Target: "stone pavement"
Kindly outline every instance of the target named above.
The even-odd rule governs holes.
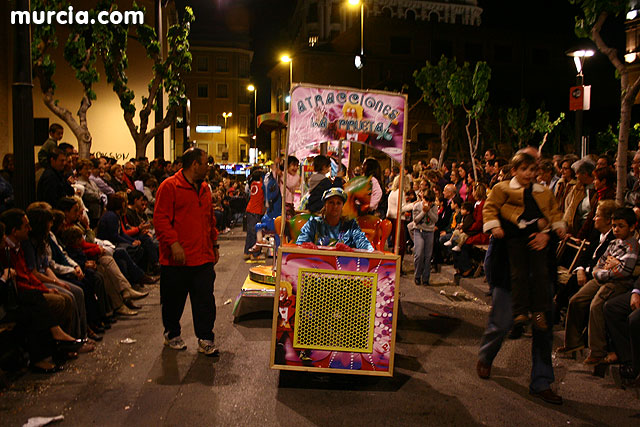
[[[480,380],[475,373],[477,347],[490,308],[482,279],[463,279],[458,287],[452,284],[452,271],[447,268],[433,278],[440,286],[416,287],[410,275],[402,277],[394,378],[385,378],[282,372],[269,369],[271,313],[260,312],[245,316],[235,324],[231,312],[234,300],[250,266],[241,259],[245,234],[237,228],[221,237],[221,259],[216,268],[217,274],[215,294],[217,306],[216,341],[221,350],[220,358],[209,358],[197,353],[189,304],[182,319],[183,336],[189,348],[178,353],[163,346],[158,287],[152,287],[150,296],[140,302],[145,307],[137,318],[121,320],[107,333],[95,352],[68,363],[64,372],[49,376],[25,373],[0,392],[0,425],[22,425],[31,416],[65,415],[64,425],[262,425],[517,425],[561,425],[574,424],[628,426],[637,425],[640,419],[640,402],[636,391],[619,389],[609,375],[604,378],[594,377],[580,362],[568,360],[554,360],[556,379],[554,387],[565,400],[563,407],[550,405],[528,396],[528,379],[530,368],[530,339],[506,341],[494,364],[491,380]],[[127,336],[137,340],[134,344],[120,344]],[[561,344],[561,333],[556,333],[556,345]],[[411,261],[409,256],[405,263],[409,269]]]

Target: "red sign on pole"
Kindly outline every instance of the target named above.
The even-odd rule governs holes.
[[[569,104],[570,111],[585,110],[590,110],[590,86],[579,85],[581,86],[575,86],[570,88],[570,106]]]

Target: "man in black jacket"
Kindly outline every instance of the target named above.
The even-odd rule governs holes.
[[[65,178],[63,173],[67,156],[58,148],[53,148],[49,154],[49,164],[38,181],[37,190],[37,199],[40,201],[47,201],[51,206],[56,206],[58,200],[66,196],[74,196],[74,190]]]

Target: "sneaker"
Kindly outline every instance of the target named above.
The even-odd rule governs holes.
[[[461,248],[458,246],[456,246],[451,249],[454,252],[461,252]]]
[[[164,332],[164,345],[165,345],[175,350],[185,350],[187,347],[185,343],[182,339],[181,336],[177,336],[170,339],[168,337],[168,332]]]
[[[446,241],[443,245],[446,247],[448,247],[452,246],[452,242],[450,241]]]
[[[123,304],[122,306],[118,308],[115,312],[116,313],[123,316],[135,316],[139,313],[138,312],[129,308],[125,305]]]
[[[217,356],[219,355],[219,351],[215,346],[213,341],[212,340],[208,340],[198,339],[198,352],[203,353],[208,356]]]

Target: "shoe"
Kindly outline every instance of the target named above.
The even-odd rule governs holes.
[[[135,304],[132,299],[124,299],[123,302],[125,306],[132,310],[140,310],[142,307],[138,305]]]
[[[491,365],[486,364],[480,360],[478,360],[476,366],[476,370],[478,377],[482,379],[486,379],[490,378],[491,369]]]
[[[576,352],[581,350],[585,348],[584,344],[581,344],[576,346],[572,347],[563,346],[556,349],[556,353],[559,354],[567,354]]]
[[[212,340],[208,340],[198,339],[198,352],[203,353],[208,356],[217,356],[219,355],[219,351],[215,346],[213,341]]]
[[[446,247],[450,247],[452,246],[452,242],[450,241],[446,241],[443,245]]]
[[[533,327],[539,330],[543,330],[543,331],[548,329],[548,324],[544,312],[536,312],[532,313],[532,319]]]
[[[537,392],[530,391],[530,394],[535,397],[539,398],[548,403],[558,405],[562,405],[563,399],[549,388],[549,389],[544,390]]]
[[[420,279],[415,279],[414,283],[415,283],[416,286],[421,286],[422,284]]]
[[[232,230],[228,227],[226,227],[223,231],[223,233],[227,233],[231,231]]]
[[[529,319],[527,315],[521,314],[517,316],[516,316],[513,321],[514,325],[524,325],[528,323]]]
[[[150,293],[147,291],[140,292],[135,290],[132,288],[128,288],[122,291],[122,298],[126,300],[131,299],[135,300],[145,298]]]
[[[55,343],[56,350],[63,352],[76,352],[84,345],[84,341],[80,339],[77,339],[72,341],[60,340],[54,340],[54,345]]]
[[[95,345],[91,343],[86,343],[81,347],[79,348],[77,352],[80,353],[86,353],[93,352],[95,349]]]
[[[458,246],[456,246],[451,249],[454,252],[461,252],[461,248]]]
[[[251,258],[251,254],[244,254],[243,257],[244,260],[249,260]]]
[[[135,316],[139,313],[138,312],[130,309],[125,305],[123,305],[117,309],[116,312],[117,314],[125,316]]]
[[[146,274],[145,274],[142,279],[140,283],[143,285],[146,284],[154,284],[158,282],[159,278],[159,276],[150,276]]]
[[[59,372],[65,369],[62,365],[60,365],[54,364],[54,366],[50,368],[45,368],[34,365],[30,365],[30,370],[35,373],[42,374],[50,374]]]
[[[94,332],[92,329],[89,329],[87,333],[88,338],[89,338],[94,341],[96,341],[98,342],[103,340],[103,337]]]
[[[508,336],[509,339],[514,340],[521,338],[524,332],[525,328],[526,327],[522,324],[514,324]]]
[[[586,365],[596,365],[600,364],[604,361],[604,357],[601,357],[589,355],[583,362]]]
[[[164,345],[169,347],[175,350],[186,350],[187,346],[180,336],[179,335],[170,339],[168,337],[168,332],[164,332]]]

